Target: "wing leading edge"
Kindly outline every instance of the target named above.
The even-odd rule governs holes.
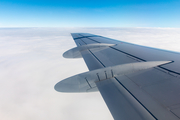
[[[55,86],[55,90],[63,92],[88,92],[95,91],[99,90],[109,109],[115,120],[116,119],[133,119],[142,120],[146,119],[151,120],[176,120],[180,118],[180,80],[179,82],[180,69],[178,66],[180,62],[180,54],[178,53],[155,49],[115,40],[96,35],[85,33],[72,33],[73,38],[78,47],[70,50],[66,52],[63,56],[67,58],[77,58],[82,57],[86,63],[90,71],[86,73],[84,73],[71,77],[59,82]],[[143,64],[148,65],[149,67],[145,69],[142,69]],[[123,70],[122,74],[113,74],[121,71],[121,67]],[[126,65],[131,65],[134,64],[131,68],[122,66]],[[149,66],[151,62],[154,65]]]

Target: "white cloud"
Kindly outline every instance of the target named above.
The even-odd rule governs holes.
[[[64,51],[75,46],[75,44],[70,35],[71,29],[62,29],[34,28],[26,29],[0,29],[0,74],[0,112],[1,114],[0,119],[10,120],[14,119],[15,120],[33,120],[31,119],[37,120],[41,119],[48,120],[57,120],[62,119],[62,120],[99,119],[110,119],[111,117],[107,108],[104,102],[99,93],[83,94],[71,94],[59,93],[54,90],[54,85],[61,80],[72,75],[82,72],[87,71],[87,67],[82,59],[72,60],[63,58],[62,55]],[[98,116],[100,111],[103,112],[100,114],[103,116]],[[102,115],[103,113],[108,113],[108,115]]]
[[[0,112],[1,114],[0,119],[10,120],[14,119],[15,120],[37,120],[41,119],[46,120],[79,120],[84,119],[88,120],[95,119],[109,120],[113,118],[99,93],[82,93],[78,94],[64,93],[59,93],[54,90],[54,85],[59,81],[70,76],[86,71],[87,71],[87,67],[82,59],[78,59],[74,60],[70,59],[66,59],[62,57],[63,52],[75,46],[75,44],[70,34],[72,32],[86,32],[99,35],[134,43],[153,47],[157,47],[176,51],[180,51],[179,45],[180,33],[180,29],[158,28],[12,28],[1,28],[0,31],[0,99]]]

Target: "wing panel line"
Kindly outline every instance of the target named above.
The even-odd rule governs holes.
[[[146,107],[133,95],[121,82],[115,77],[114,77],[118,83],[130,93],[133,97],[134,98],[138,101],[137,102],[143,106],[155,119],[158,120]]]
[[[140,60],[146,62],[146,60],[140,58],[130,54],[120,50],[110,46],[110,48],[111,48],[118,51],[130,56]]]
[[[170,110],[171,112],[172,114],[173,112],[173,116],[174,115],[180,119],[180,117],[175,114],[175,113]]]
[[[86,38],[89,39],[95,42],[100,43],[102,42],[99,42],[90,38]]]
[[[101,43],[101,42],[94,40],[88,37],[92,37],[90,36],[86,37],[85,35],[84,37],[91,40],[92,41],[99,43]],[[102,37],[100,36],[91,36],[94,37]],[[78,34],[82,36],[84,35]]]
[[[89,49],[89,52],[101,63],[105,68],[106,66],[94,55]]]
[[[83,38],[94,37],[100,37],[98,36],[94,36],[96,35],[92,36],[86,36],[74,38],[74,40]]]
[[[90,51],[92,50],[88,50],[93,56],[93,58],[94,56],[96,60],[98,60],[99,64],[100,62],[102,66],[105,67],[106,67],[95,55]],[[81,40],[82,41],[86,44],[87,44],[85,41]]]

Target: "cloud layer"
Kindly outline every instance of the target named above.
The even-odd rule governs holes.
[[[71,76],[88,70],[83,60],[81,59],[66,59],[62,57],[63,52],[71,48],[76,46],[70,34],[73,32],[86,32],[116,39],[137,44],[176,51],[180,51],[179,44],[180,46],[180,29],[166,28],[5,28],[1,28],[0,31],[0,99],[0,119],[9,120],[33,120],[41,120],[39,119],[48,120],[93,120],[91,119],[98,120],[100,119],[105,120],[113,119],[108,109],[99,93],[83,93],[79,94],[63,93],[59,93],[54,90],[54,85],[61,80]]]

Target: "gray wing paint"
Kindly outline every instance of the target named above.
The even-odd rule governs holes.
[[[115,40],[108,38],[100,36],[87,33],[71,33],[72,36],[77,46],[76,48],[72,49],[64,54],[64,57],[69,58],[77,58],[82,57],[87,65],[90,72],[80,74],[81,77],[79,78],[73,76],[64,80],[70,80],[67,85],[60,84],[64,82],[61,81],[55,85],[55,90],[63,92],[73,92],[73,90],[78,90],[76,92],[91,92],[99,90],[109,109],[114,119],[119,120],[119,119],[126,120],[169,120],[176,120],[180,119],[180,57],[180,53],[173,52],[169,51],[146,47],[142,46]],[[114,67],[118,66],[122,68],[121,66],[135,64],[136,67],[131,68],[127,67],[123,68],[125,73],[112,76],[114,72],[118,72],[118,68],[114,71]],[[155,64],[147,69],[142,69],[143,64],[147,65],[151,63]],[[134,72],[127,72],[126,69],[132,71]],[[104,76],[104,79],[98,78]],[[113,72],[111,74],[111,69]],[[111,76],[113,77],[106,77]]]

